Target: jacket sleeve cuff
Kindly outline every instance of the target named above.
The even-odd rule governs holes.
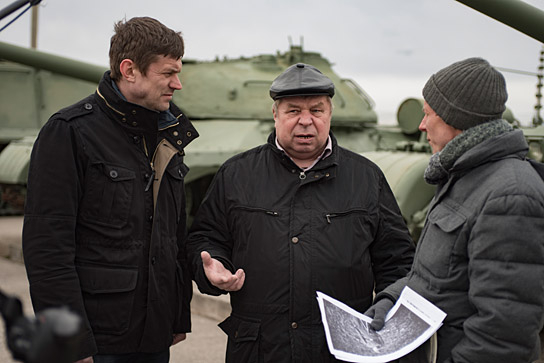
[[[81,342],[79,351],[75,361],[79,360],[96,355],[98,351],[94,337],[92,331],[88,330],[84,333]]]

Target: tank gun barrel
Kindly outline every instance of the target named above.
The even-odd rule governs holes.
[[[499,1],[479,0],[455,0],[461,3],[495,19],[533,38],[544,43],[544,11],[539,9],[520,0],[503,0]]]
[[[32,49],[18,46],[3,42],[0,42],[0,59],[22,64],[79,79],[95,83],[99,82],[103,74],[107,68],[63,57],[50,54]]]

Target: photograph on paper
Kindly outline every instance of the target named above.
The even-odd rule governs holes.
[[[446,314],[409,288],[405,288],[397,302],[387,315],[384,327],[380,331],[375,331],[369,326],[372,319],[356,311],[339,301],[321,292],[317,292],[322,318],[329,349],[338,359],[351,362],[387,362],[406,355],[429,339],[440,326]]]

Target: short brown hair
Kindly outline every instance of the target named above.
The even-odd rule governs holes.
[[[135,17],[127,21],[119,21],[114,26],[114,30],[115,34],[111,37],[109,54],[110,60],[111,78],[118,81],[121,77],[120,68],[120,63],[125,59],[131,59],[141,73],[145,75],[150,64],[153,63],[158,56],[169,56],[176,59],[182,58],[184,54],[184,42],[181,33],[173,31],[155,19],[148,17]]]

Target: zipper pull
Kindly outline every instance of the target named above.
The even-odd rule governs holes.
[[[326,214],[326,216],[325,216],[327,220],[328,223],[331,224],[331,219],[332,217],[336,217],[336,214]]]
[[[299,179],[302,180],[306,179],[306,175],[304,171],[301,171],[299,175]]]
[[[145,192],[149,191],[150,188],[154,180],[155,172],[155,170],[153,169],[151,174],[148,180],[145,190]]]

